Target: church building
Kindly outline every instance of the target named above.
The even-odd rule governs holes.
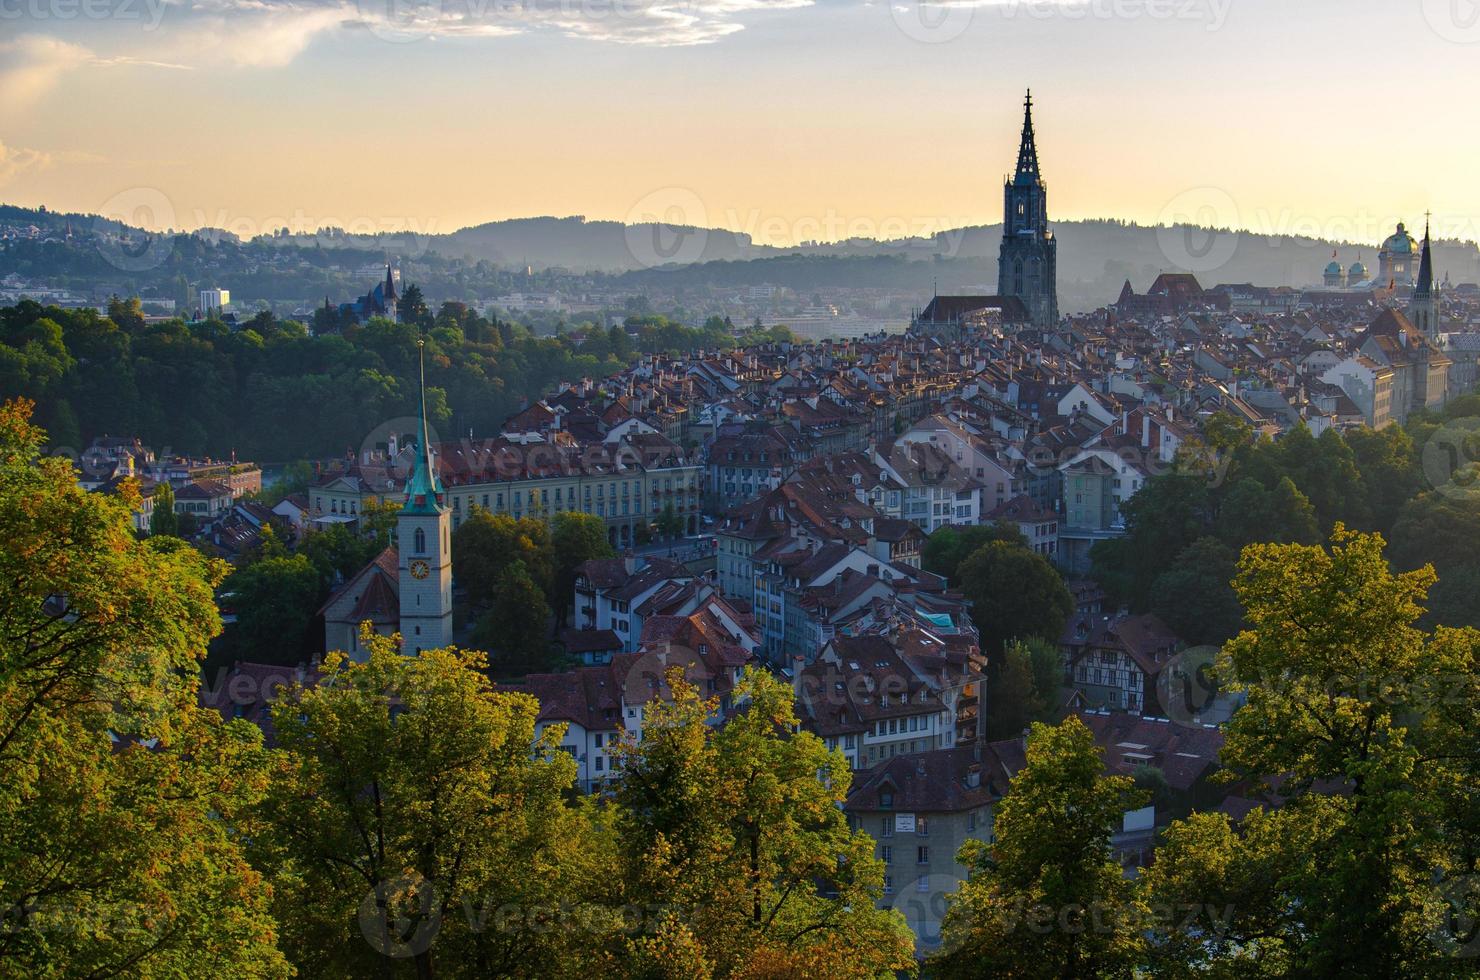
[[[325,621],[326,650],[347,652],[357,660],[365,656],[358,637],[359,625],[368,620],[379,634],[401,633],[403,652],[409,655],[450,645],[453,640],[452,608],[451,517],[429,436],[425,400],[424,342],[417,342],[422,355],[418,443],[397,526],[397,543],[384,551],[348,581],[320,609]]]
[[[1046,188],[1040,173],[1031,111],[1032,101],[1030,91],[1025,101],[1025,116],[1016,171],[1004,184],[1004,228],[999,260],[998,294],[1020,299],[1031,315],[1034,325],[1040,328],[1054,328],[1058,321],[1056,282],[1056,240],[1047,223]]]

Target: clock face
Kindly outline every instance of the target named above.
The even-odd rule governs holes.
[[[425,560],[413,560],[409,566],[409,570],[412,577],[419,580],[427,578],[430,573],[430,566]]]

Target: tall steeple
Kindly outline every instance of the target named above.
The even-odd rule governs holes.
[[[1056,290],[1056,240],[1047,225],[1046,187],[1040,172],[1032,114],[1032,100],[1030,90],[1024,100],[1024,120],[1016,172],[1004,185],[1004,229],[999,261],[998,294],[1020,298],[1025,305],[1035,326],[1048,329],[1057,325],[1058,317]]]
[[[1437,294],[1434,288],[1434,281],[1429,222],[1430,216],[1426,215],[1426,224],[1422,246],[1419,270],[1413,293],[1409,304],[1408,315],[1411,322],[1436,346],[1440,341],[1440,320]]]
[[[416,513],[440,513],[444,508],[442,497],[443,489],[437,472],[431,447],[426,411],[424,354],[425,340],[418,340],[419,364],[419,393],[418,442],[411,476],[407,483],[404,511]]]
[[[451,589],[451,520],[432,452],[426,412],[424,354],[425,341],[419,340],[420,373],[419,384],[419,441],[406,491],[406,501],[397,518],[397,537],[400,625],[404,652],[410,654],[447,646],[452,640]]]
[[[1032,117],[1032,105],[1031,90],[1028,90],[1025,99],[1025,114],[1017,167],[1014,183],[1020,186],[1029,185],[1039,182],[1039,168]]]

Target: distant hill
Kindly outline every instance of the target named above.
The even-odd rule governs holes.
[[[254,239],[252,245],[333,249],[341,256],[363,254],[366,261],[424,256],[488,262],[504,270],[561,268],[576,272],[613,272],[637,291],[648,285],[740,286],[774,284],[802,291],[833,287],[910,289],[925,297],[936,284],[941,291],[994,291],[1001,225],[960,228],[930,238],[889,241],[862,240],[785,248],[757,245],[748,235],[725,230],[595,221],[573,216],[524,218],[493,222],[412,240],[405,235],[278,235]],[[1058,221],[1051,225],[1059,240],[1060,307],[1067,311],[1091,309],[1114,300],[1126,280],[1142,291],[1163,271],[1192,271],[1205,286],[1234,282],[1301,287],[1316,284],[1334,248],[1344,266],[1360,258],[1376,271],[1377,245],[1182,227],[1171,229],[1112,220]],[[0,224],[58,229],[68,224],[76,235],[120,231],[119,223],[92,216],[0,205]],[[1457,283],[1480,281],[1480,251],[1474,242],[1436,242],[1436,269]],[[214,246],[236,242],[231,234],[203,228],[192,239]],[[291,284],[283,283],[271,295],[293,295]]]

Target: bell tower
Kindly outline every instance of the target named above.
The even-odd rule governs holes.
[[[1004,185],[1004,228],[999,260],[998,295],[1019,297],[1027,308],[1036,327],[1049,328],[1056,326],[1058,319],[1056,288],[1056,240],[1047,223],[1046,188],[1040,173],[1032,115],[1032,100],[1030,91],[1025,100],[1025,115],[1016,172]]]
[[[1419,329],[1429,341],[1437,346],[1440,341],[1440,326],[1438,296],[1434,281],[1429,225],[1426,221],[1417,282],[1410,300],[1408,316],[1413,325]]]
[[[398,532],[400,628],[404,653],[413,655],[452,644],[452,628],[450,516],[430,443],[425,400],[424,340],[418,340],[420,363],[419,396],[419,430],[411,477],[407,483],[405,501],[398,517]]]

